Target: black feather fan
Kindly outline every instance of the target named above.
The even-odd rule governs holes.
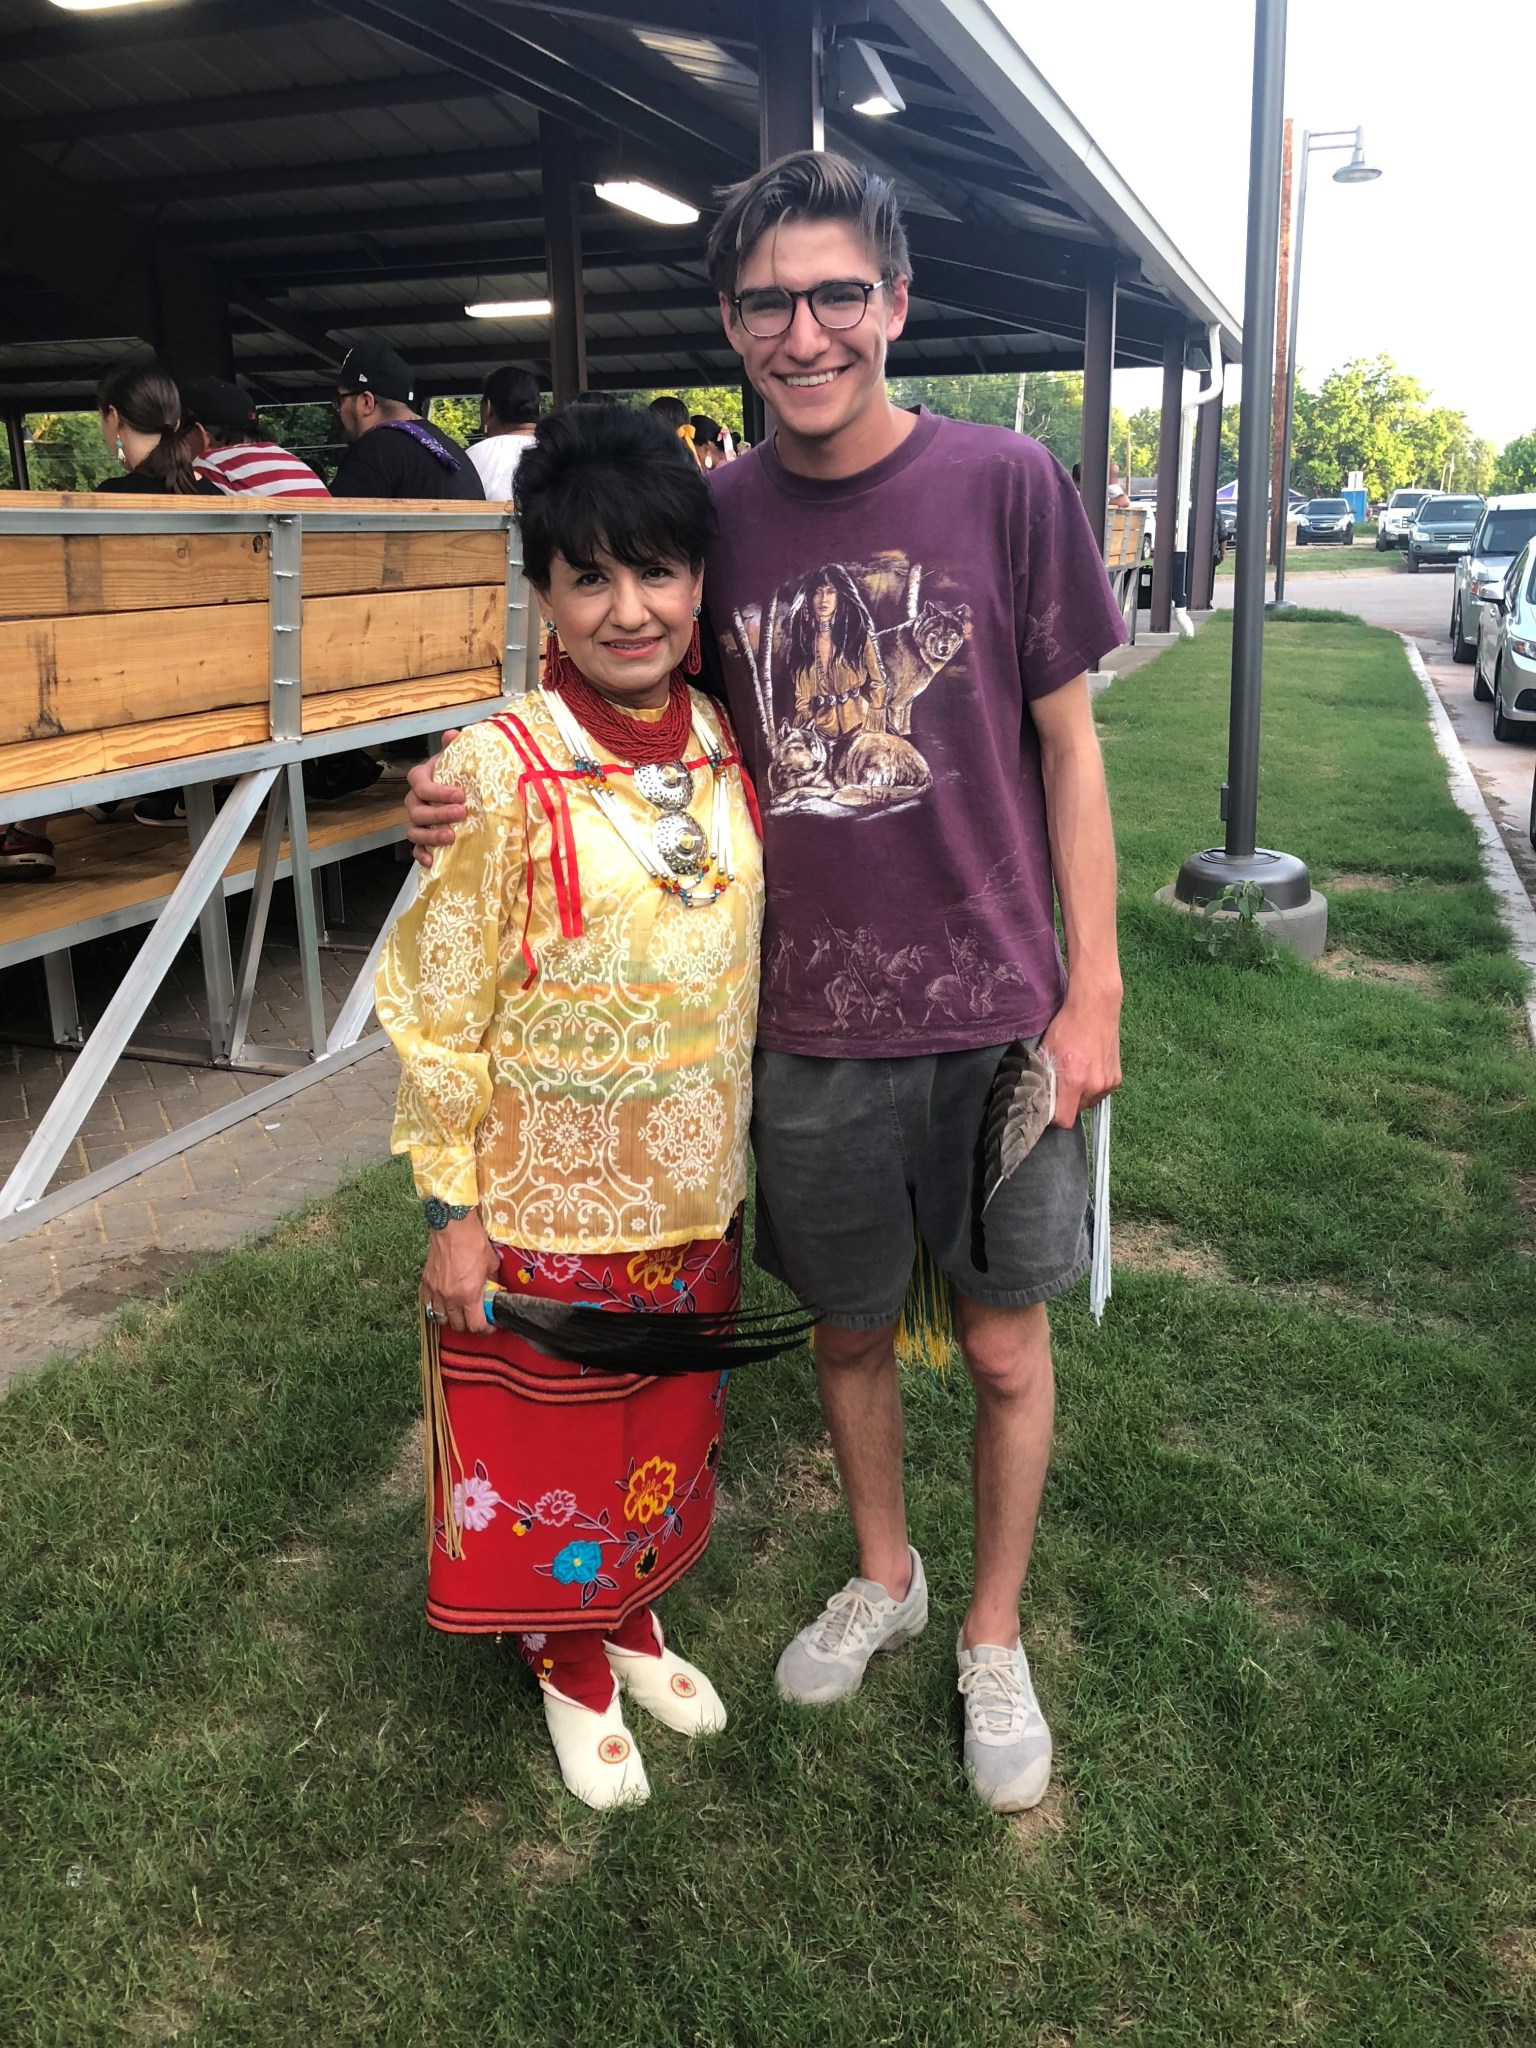
[[[496,1327],[519,1337],[549,1357],[605,1373],[662,1377],[721,1372],[773,1359],[804,1344],[816,1318],[801,1311],[694,1312],[616,1311],[487,1289],[484,1310]]]

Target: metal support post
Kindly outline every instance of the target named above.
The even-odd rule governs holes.
[[[1287,451],[1289,442],[1288,395],[1289,336],[1287,324],[1291,277],[1292,148],[1293,124],[1288,117],[1284,123],[1283,138],[1277,283],[1276,352],[1270,472],[1270,560],[1278,564],[1285,546],[1288,511]]]
[[[543,113],[538,117],[548,286],[551,303],[550,346],[553,403],[556,410],[570,403],[585,386],[587,375],[579,203],[580,196],[578,146],[575,131],[565,122]]]
[[[265,825],[252,886],[235,985],[230,1031],[229,1060],[238,1065],[246,1056],[250,1016],[286,822],[286,782],[279,775],[269,795]]]
[[[326,1035],[323,986],[319,958],[319,930],[313,868],[310,859],[302,764],[294,761],[284,771],[287,782],[288,834],[307,1039],[310,1051],[318,1056],[325,1046]]]
[[[198,913],[203,976],[207,1003],[210,1050],[215,1064],[223,1064],[230,1056],[235,984],[231,959],[227,912],[222,874]],[[213,788],[210,783],[188,784],[184,791],[189,839],[195,852],[207,840],[215,819]]]
[[[356,1042],[372,1013],[376,971],[390,933],[397,919],[415,899],[422,871],[412,862],[380,931],[347,997],[343,1003],[326,1041],[325,1050],[328,1055],[335,1054]]]
[[[1189,591],[1188,608],[1192,611],[1210,610],[1214,598],[1216,495],[1218,484],[1223,401],[1219,396],[1200,408],[1195,439],[1193,500],[1190,517],[1189,556],[1187,579]]]
[[[67,948],[43,956],[52,1041],[59,1047],[78,1048],[82,1042],[71,951]]]
[[[815,0],[757,0],[756,16],[759,87],[759,160],[765,165],[790,152],[825,148],[821,69],[821,10]]]
[[[506,538],[504,645],[502,669],[503,690],[509,694],[522,694],[537,685],[537,655],[538,635],[533,629],[533,601],[523,570],[520,526],[514,518],[508,520]]]
[[[278,772],[267,768],[240,779],[199,846],[161,914],[127,970],[0,1193],[0,1219],[36,1202],[44,1192],[208,899],[219,890],[224,870]]]
[[[1080,452],[1080,491],[1094,539],[1102,555],[1105,543],[1110,446],[1111,384],[1115,348],[1116,272],[1114,256],[1096,253],[1089,263],[1086,288],[1083,397]]]
[[[1292,474],[1300,272],[1304,233],[1309,163],[1312,139],[1310,130],[1302,132],[1301,159],[1290,274],[1288,283],[1289,315],[1284,393],[1283,444],[1279,488],[1287,513]],[[1288,526],[1282,522],[1275,551],[1275,579],[1274,602],[1277,607],[1285,604],[1285,584],[1288,544]]]
[[[1156,528],[1149,628],[1155,633],[1166,633],[1171,629],[1175,559],[1182,541],[1177,529],[1186,335],[1181,330],[1164,336],[1163,377],[1158,450]]]
[[[1267,482],[1270,442],[1287,0],[1256,0],[1241,406],[1228,780],[1224,792],[1225,846],[1194,853],[1182,864],[1174,888],[1177,899],[1190,905],[1219,901],[1227,888],[1255,884],[1263,891],[1267,912],[1278,913],[1294,930],[1290,941],[1304,951],[1322,950],[1317,921],[1326,931],[1326,905],[1313,896],[1308,869],[1297,857],[1256,846],[1256,830],[1266,568]]]
[[[302,521],[294,514],[272,514],[269,523],[269,661],[271,733],[274,739],[296,739],[302,735]]]
[[[25,436],[24,413],[20,406],[6,407],[4,415],[8,451],[14,489],[30,489],[31,485]]]

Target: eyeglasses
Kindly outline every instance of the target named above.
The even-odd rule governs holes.
[[[778,286],[749,289],[734,296],[731,303],[745,331],[755,339],[775,338],[787,332],[793,324],[797,302],[806,301],[813,317],[823,329],[836,332],[856,328],[864,319],[871,293],[890,283],[891,279],[883,277],[873,282],[844,279],[825,281],[808,290],[792,291]]]

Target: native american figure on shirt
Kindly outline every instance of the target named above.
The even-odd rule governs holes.
[[[921,596],[923,569],[898,553],[861,564],[824,563],[774,594],[765,617],[756,606],[736,613],[735,649],[752,667],[756,698],[768,751],[767,795],[770,809],[831,815],[890,810],[919,800],[933,784],[928,762],[911,737],[913,705],[940,672],[954,663],[971,635],[971,611],[965,603],[949,608]]]

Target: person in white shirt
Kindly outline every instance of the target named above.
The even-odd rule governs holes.
[[[487,501],[508,502],[514,497],[514,477],[522,455],[531,444],[538,419],[540,396],[538,382],[531,373],[511,365],[495,369],[486,379],[481,402],[481,421],[484,437],[468,448],[469,457],[481,477]]]

